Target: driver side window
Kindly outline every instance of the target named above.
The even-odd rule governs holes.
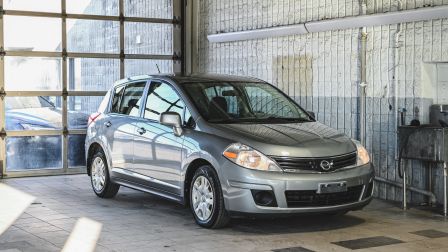
[[[181,115],[183,121],[184,113],[183,114],[185,105],[182,100],[178,95],[176,91],[169,85],[165,83],[158,81],[152,81],[149,89],[145,109],[144,114],[144,118],[152,120],[159,121],[160,115],[164,112],[175,112]]]

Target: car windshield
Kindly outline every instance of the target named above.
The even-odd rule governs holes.
[[[195,82],[182,85],[196,106],[200,113],[208,122],[215,123],[293,123],[314,121],[310,116],[291,99],[274,87],[266,83],[228,82]]]
[[[7,110],[12,109],[20,109],[39,108],[50,107],[54,107],[54,104],[49,101],[45,98],[41,96],[37,96],[39,97],[7,97],[6,100],[6,108]]]

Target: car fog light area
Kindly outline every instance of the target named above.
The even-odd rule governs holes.
[[[239,143],[235,143],[226,148],[226,149],[223,153],[224,156],[234,163],[245,168],[257,170],[270,171],[283,171],[276,164],[275,162],[261,153],[255,150],[248,146]]]
[[[254,200],[256,204],[262,206],[277,207],[277,204],[273,191],[265,190],[251,190]]]

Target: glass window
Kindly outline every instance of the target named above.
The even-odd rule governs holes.
[[[190,83],[183,86],[192,99],[199,111],[206,120],[218,123],[236,123],[240,122],[253,123],[283,123],[294,122],[292,123],[314,121],[300,107],[284,94],[269,84],[263,83],[223,82],[208,82],[206,83]]]
[[[62,129],[62,122],[61,97],[48,97],[44,96],[24,97],[7,97],[5,99],[5,108],[6,130],[43,130]]]
[[[20,10],[27,11],[48,12],[60,12],[61,10],[61,0],[40,0],[36,1],[36,0],[32,1],[28,0],[5,0],[4,2],[3,0],[4,9],[9,10]]]
[[[145,54],[168,55],[173,55],[173,38],[172,40],[173,32],[173,24],[140,23],[142,22],[127,22],[124,24],[125,32],[125,53],[132,54]]]
[[[139,113],[142,101],[143,94],[146,84],[145,82],[141,82],[137,83],[132,83],[127,85],[126,87],[120,103],[121,104],[118,113],[133,116],[139,116]]]
[[[121,98],[122,98],[124,90],[125,85],[121,85],[121,86],[116,87],[114,91],[112,103],[111,108],[111,113],[119,113],[120,109]]]
[[[127,77],[139,75],[149,74],[168,73],[173,73],[173,60],[163,60],[141,59],[125,59],[125,76]]]
[[[12,91],[58,91],[62,89],[61,73],[62,61],[60,58],[23,57],[8,56],[4,58],[5,62],[5,89]]]
[[[119,14],[118,0],[66,0],[66,7],[67,13],[81,14],[98,15],[118,16]]]
[[[120,67],[119,69],[120,59],[109,59],[87,58],[68,58],[68,68],[67,81],[69,90],[82,91],[108,91],[113,83],[120,78]]]
[[[69,168],[74,168],[82,166],[85,167],[86,163],[85,162],[85,148],[84,146],[86,135],[69,135],[68,138],[68,164]]]
[[[67,19],[67,51],[71,52],[92,53],[119,53],[119,22],[117,21],[93,20]]]
[[[147,101],[145,107],[144,118],[159,121],[161,113],[170,111],[179,113],[182,117],[185,105],[174,89],[169,85],[162,82],[152,81],[148,93]]]
[[[125,16],[138,17],[161,18],[172,19],[173,17],[172,0],[124,0]]]
[[[97,112],[100,105],[103,99],[103,96],[69,96],[67,106],[68,112],[68,127],[71,129],[87,129],[88,118],[90,114]]]
[[[6,137],[6,151],[7,155],[6,162],[6,171],[18,170],[41,169],[58,169],[62,168],[62,136],[33,136],[29,137]]]
[[[4,38],[5,50],[24,51],[61,51],[61,40],[62,34],[61,25],[61,19],[55,18],[34,17],[12,16],[4,15]]]

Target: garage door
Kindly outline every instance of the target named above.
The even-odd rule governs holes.
[[[88,117],[90,113],[95,112],[104,94],[116,80],[134,75],[181,72],[181,28],[180,24],[181,0],[41,0],[37,1],[21,0],[0,0],[4,11],[3,18],[0,18],[0,133],[0,170],[3,176],[13,177],[17,176],[76,173],[85,172],[84,142]]]

